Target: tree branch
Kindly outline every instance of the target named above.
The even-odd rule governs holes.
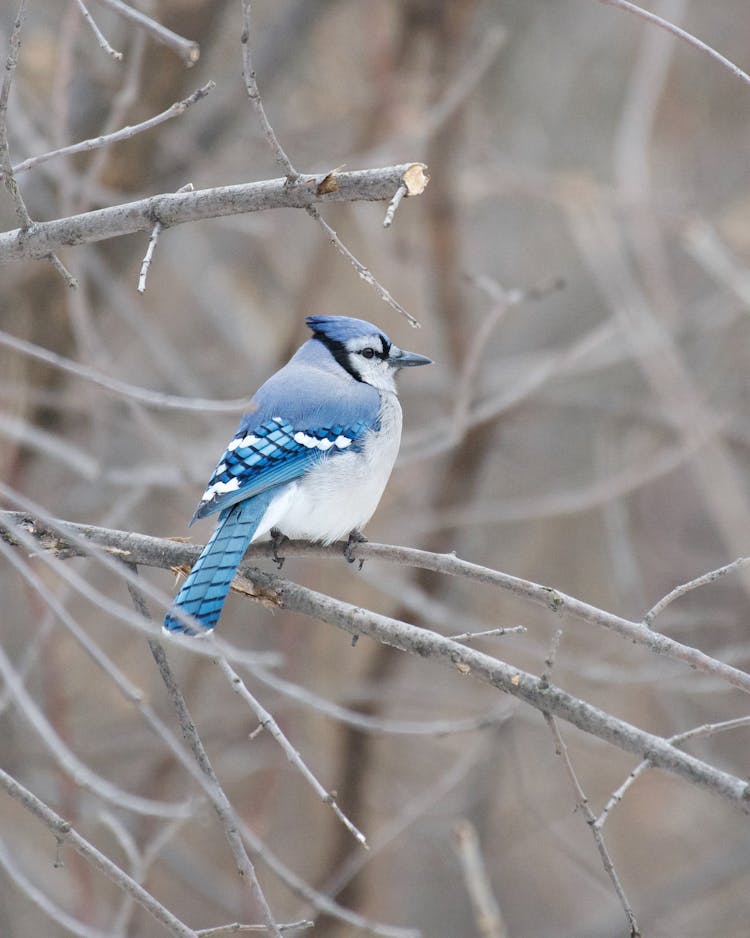
[[[750,85],[750,76],[736,65],[713,48],[695,36],[671,22],[627,0],[598,0],[603,4],[624,10],[666,31],[713,58],[746,84]]]
[[[0,787],[32,813],[50,829],[60,844],[67,843],[89,863],[132,897],[171,933],[179,938],[197,938],[196,933],[176,917],[124,871],[115,865],[111,860],[85,839],[66,821],[32,793],[0,768]]]
[[[293,187],[284,178],[180,193],[161,194],[136,201],[51,221],[32,223],[29,229],[17,229],[0,234],[0,262],[24,258],[40,258],[61,247],[94,242],[151,229],[158,220],[164,228],[194,221],[279,208],[305,209],[316,204],[330,202],[387,201],[402,183],[404,174],[415,164],[410,163],[381,168],[339,173],[336,177],[337,187],[333,192],[317,191],[327,174],[306,175]]]
[[[97,0],[101,5],[109,8],[125,19],[129,20],[147,31],[152,38],[172,49],[183,61],[186,66],[190,67],[198,61],[200,54],[199,44],[183,37],[120,0]]]
[[[648,758],[651,764],[677,774],[748,812],[750,796],[746,782],[681,751],[661,737],[648,733],[603,711],[536,676],[428,630],[363,609],[293,583],[244,563],[240,570],[241,577],[261,591],[264,601],[323,620],[357,636],[365,635],[410,654],[437,659],[460,672],[522,700],[539,711],[552,714],[621,749]],[[750,685],[750,676],[646,629],[545,587],[462,561],[453,556],[366,543],[358,547],[362,556],[375,556],[452,575],[462,575],[501,587],[556,611],[565,610],[579,618],[612,628],[630,638],[647,634],[657,642],[643,641],[654,650],[665,654],[668,646],[682,649],[681,660],[711,662],[719,669],[709,673],[735,672]],[[42,550],[64,551],[67,556],[84,552],[78,541],[83,537],[94,546],[116,551],[117,556],[127,562],[164,568],[193,564],[200,552],[201,546],[108,529],[62,522],[45,525],[23,512],[3,512],[4,521],[20,526],[38,541]],[[284,551],[298,553],[337,554],[339,549],[287,544]],[[253,550],[255,556],[267,554],[265,546]],[[74,539],[68,540],[59,531],[69,530]],[[738,678],[731,683],[742,686]]]

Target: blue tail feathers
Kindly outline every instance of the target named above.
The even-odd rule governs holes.
[[[216,529],[197,560],[174,601],[173,605],[197,619],[205,631],[211,631],[217,623],[236,571],[268,505],[276,493],[270,491],[236,504],[221,513]],[[190,635],[200,634],[169,612],[164,621],[164,628],[170,632],[179,632]]]

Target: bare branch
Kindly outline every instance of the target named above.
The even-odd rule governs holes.
[[[644,625],[651,627],[655,618],[669,605],[677,599],[689,592],[704,585],[714,582],[726,575],[747,566],[750,561],[750,557],[741,557],[731,563],[704,574],[690,581],[680,585],[671,591],[656,603],[644,616],[642,621]]]
[[[582,812],[591,831],[601,858],[603,866],[612,883],[619,900],[625,912],[630,929],[630,938],[640,938],[641,934],[631,905],[627,897],[612,860],[600,829],[596,826],[596,818],[591,809],[586,795],[581,785],[571,761],[566,745],[561,735],[554,717],[547,713],[543,714],[555,740],[556,752],[560,757],[576,794],[576,805]]]
[[[499,905],[493,893],[482,852],[476,827],[468,820],[462,820],[453,827],[454,848],[460,864],[464,879],[472,904],[478,935],[482,938],[508,938],[509,934],[503,919]]]
[[[123,54],[113,49],[89,12],[83,0],[76,0],[78,6],[84,18],[90,27],[100,47],[111,57],[118,61],[123,60]]]
[[[262,728],[267,730],[281,747],[290,763],[297,769],[305,780],[312,788],[324,804],[328,804],[336,816],[357,841],[367,849],[368,845],[365,836],[342,811],[333,795],[324,788],[289,741],[270,712],[266,710],[249,690],[240,677],[232,668],[223,656],[218,655],[216,660],[234,692],[238,694],[250,707],[257,718]]]
[[[0,88],[0,176],[13,202],[21,227],[18,231],[19,235],[24,235],[34,226],[15,177],[10,157],[7,131],[7,113],[10,94],[21,45],[21,36],[25,15],[26,0],[20,0],[19,6],[12,30],[2,84]],[[69,287],[77,287],[77,282],[54,253],[49,250],[37,255],[50,261]]]
[[[74,935],[78,938],[112,938],[112,931],[103,932],[99,929],[95,929],[70,915],[49,896],[41,890],[36,882],[28,877],[20,867],[18,862],[20,850],[12,851],[0,837],[0,868],[4,870],[10,880],[24,895],[31,902],[53,921]],[[34,878],[38,880],[38,870],[34,870]]]
[[[295,186],[288,186],[285,178],[202,190],[189,193],[167,193],[120,205],[46,222],[33,223],[29,230],[18,229],[0,234],[0,262],[23,258],[41,258],[60,247],[94,242],[151,229],[157,220],[167,227],[194,221],[279,208],[303,208],[329,202],[382,201],[390,198],[412,163],[381,168],[342,173],[337,176],[337,189],[322,193],[317,190],[326,173],[306,177]]]
[[[746,716],[716,723],[702,725],[672,736],[669,741],[674,745],[679,745],[692,739],[746,727],[750,724],[750,716]],[[595,826],[601,829],[606,822],[611,812],[623,799],[627,791],[646,771],[652,767],[650,760],[645,759],[634,768],[622,784],[613,792],[599,816],[595,822]]]
[[[600,3],[624,10],[668,32],[710,56],[721,64],[739,79],[750,86],[750,76],[736,65],[698,38],[667,20],[626,0],[599,0]]]
[[[748,810],[749,793],[746,782],[678,750],[664,739],[618,719],[531,674],[430,631],[346,603],[259,570],[245,563],[239,573],[268,602],[323,620],[354,635],[366,635],[411,654],[433,658],[517,698],[542,711],[552,713],[584,731],[627,751],[647,756],[652,763],[707,789],[744,810]],[[744,690],[750,685],[750,676],[639,625],[620,618],[545,587],[463,561],[453,556],[367,543],[356,547],[361,555],[378,556],[452,575],[461,575],[508,590],[531,601],[637,639],[658,652],[667,653],[712,674],[719,675]],[[195,563],[201,546],[58,521],[54,527],[69,532],[76,542],[84,538],[93,544],[115,548],[127,562],[167,568]],[[82,548],[24,513],[1,513],[8,523],[19,525],[37,539],[44,550],[64,545],[70,551],[80,553]],[[284,552],[340,555],[341,545],[328,548],[289,543]],[[253,549],[256,556],[270,553],[270,546]]]
[[[16,174],[29,170],[52,159],[68,156],[82,152],[90,152],[133,137],[140,133],[151,129],[169,120],[182,115],[192,105],[206,96],[216,87],[214,81],[210,81],[184,99],[171,105],[170,107],[153,117],[134,125],[124,127],[119,130],[41,154],[27,159],[15,165],[13,169]]]
[[[406,185],[402,183],[396,191],[388,206],[383,223],[383,228],[388,228],[392,225],[396,211],[402,200],[407,193]]]
[[[476,632],[468,632],[447,636],[451,640],[464,643],[472,641],[478,638],[495,637],[503,636],[509,634],[525,633],[527,631],[526,627],[520,625],[511,627],[500,627],[493,629]]]
[[[80,787],[117,806],[137,814],[160,817],[187,817],[193,812],[190,802],[176,803],[154,800],[130,793],[94,772],[77,757],[56,732],[23,684],[4,650],[0,646],[0,674],[20,715],[48,749],[61,769]]]
[[[250,46],[251,24],[251,0],[242,0],[242,14],[243,28],[241,36],[243,68],[243,75],[248,96],[257,114],[263,134],[271,149],[277,162],[286,174],[288,184],[292,185],[298,182],[300,177],[280,143],[266,114],[260,94],[252,61],[252,55]]]
[[[167,46],[177,53],[187,67],[191,67],[199,60],[200,50],[198,43],[188,40],[157,22],[138,10],[119,0],[97,0],[101,5],[107,7],[126,19],[144,29],[157,41]]]
[[[104,388],[115,395],[137,401],[151,407],[192,411],[201,411],[235,413],[247,407],[250,402],[245,398],[221,401],[197,398],[187,398],[175,395],[151,391],[109,376],[90,367],[73,361],[35,344],[8,334],[0,330],[0,346],[11,348],[23,354],[46,363]]]
[[[137,289],[139,293],[144,294],[146,287],[146,282],[148,274],[152,261],[155,248],[162,230],[162,224],[158,220],[155,224],[149,239],[146,252],[141,267]],[[194,187],[192,183],[188,183],[176,190],[180,192],[194,191]]]
[[[243,71],[247,93],[256,111],[262,131],[277,162],[286,171],[286,182],[291,187],[298,185],[301,178],[279,141],[267,116],[258,87],[253,66],[250,46],[251,0],[242,0],[243,30],[241,37],[243,62]],[[372,287],[381,299],[406,318],[413,327],[419,327],[418,321],[395,300],[387,289],[378,282],[369,270],[342,242],[335,231],[322,217],[316,206],[308,205],[307,213],[320,224],[332,244],[354,267],[360,277]],[[405,171],[396,191],[396,195],[403,190],[403,195],[410,194],[410,184],[406,178],[411,179],[417,166],[424,181],[417,194],[424,190],[429,177],[425,177],[423,164],[411,164]],[[323,195],[337,192],[339,185],[339,170],[332,170],[316,186],[316,192]],[[390,202],[386,219],[392,218],[400,199],[393,196]]]
[[[308,206],[307,211],[323,228],[331,243],[352,265],[361,279],[368,283],[382,300],[406,318],[411,326],[418,328],[421,324],[404,307],[395,300],[388,290],[379,283],[365,265],[355,257],[339,238],[336,232],[324,219],[316,206]]]
[[[26,11],[26,0],[20,0],[19,6],[13,25],[0,93],[0,175],[13,201],[22,230],[27,230],[32,225],[32,221],[17,185],[11,164],[9,153],[7,130],[7,113],[11,89],[20,51],[22,30]]]
[[[254,867],[243,845],[235,812],[214,771],[190,714],[185,700],[161,643],[154,639],[149,639],[149,647],[176,712],[183,736],[190,747],[201,771],[207,780],[212,791],[212,801],[236,864],[238,873],[250,890],[261,911],[265,926],[271,934],[281,938],[281,933],[274,920],[270,907],[258,880]],[[132,583],[128,583],[128,589],[139,613],[147,620],[151,618],[142,594]]]
[[[228,935],[243,934],[251,934],[266,933],[268,930],[266,925],[245,925],[237,923],[204,929],[200,929],[197,933],[201,938],[223,938]],[[283,933],[287,932],[302,931],[314,927],[315,923],[309,920],[299,920],[301,921],[286,923],[280,923],[278,926],[279,931]]]
[[[48,806],[6,772],[0,768],[0,785],[4,790],[50,829],[59,843],[68,844],[89,863],[101,872],[119,888],[131,895],[141,906],[172,934],[180,938],[197,938],[196,933],[177,918],[148,892],[75,830],[71,824],[58,815]]]

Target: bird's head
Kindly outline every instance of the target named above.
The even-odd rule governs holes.
[[[432,360],[420,354],[405,351],[394,345],[385,333],[369,322],[355,318],[336,316],[311,316],[306,318],[306,322],[313,332],[314,338],[323,343],[340,365],[356,380],[370,385],[379,390],[393,390],[395,373],[401,368],[429,364]]]

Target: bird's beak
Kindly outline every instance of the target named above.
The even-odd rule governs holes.
[[[420,354],[406,351],[392,345],[388,357],[389,362],[392,367],[398,369],[405,367],[411,367],[424,365],[432,363],[432,360],[425,356]]]

